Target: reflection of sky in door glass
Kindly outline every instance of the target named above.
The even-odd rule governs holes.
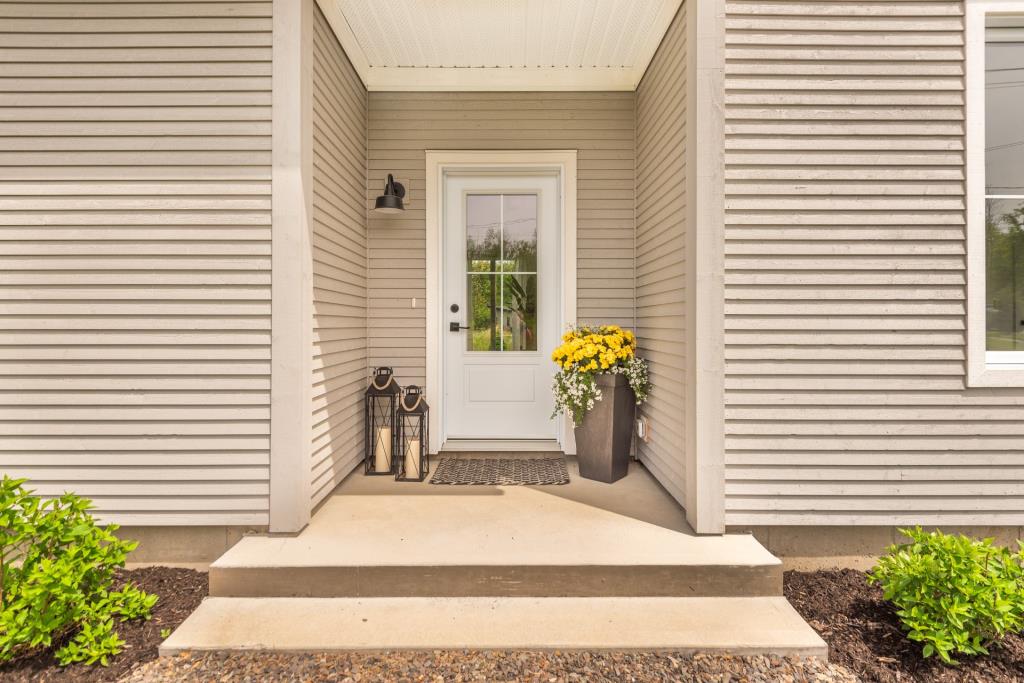
[[[504,271],[509,272],[534,272],[536,268],[537,240],[537,195],[504,195],[504,205],[503,235],[504,243]]]
[[[469,195],[466,199],[466,218],[468,271],[484,271],[493,270],[496,262],[500,257],[501,214],[501,195]]]
[[[989,15],[986,20],[986,126],[985,130],[986,164],[986,195],[1024,195],[1024,126],[1021,122],[1021,115],[1024,110],[1024,15]]]

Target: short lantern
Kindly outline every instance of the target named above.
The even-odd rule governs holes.
[[[396,420],[398,403],[401,396],[401,388],[396,380],[391,367],[380,367],[375,369],[372,380],[365,393],[364,444],[364,459],[365,475],[395,475],[397,461],[394,455],[396,440]]]
[[[400,400],[397,411],[397,433],[395,458],[397,468],[396,481],[423,481],[429,472],[428,406],[424,398],[422,389],[417,386],[408,386]]]

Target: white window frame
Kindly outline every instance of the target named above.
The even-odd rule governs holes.
[[[1024,387],[1024,351],[988,351],[986,339],[986,269],[985,208],[986,204],[985,155],[985,18],[992,14],[1024,14],[1024,0],[968,0],[966,8],[966,107],[967,279],[967,383],[973,387]]]

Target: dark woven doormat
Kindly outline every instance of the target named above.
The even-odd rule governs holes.
[[[570,483],[565,460],[561,458],[482,458],[442,458],[429,483],[440,485],[562,485]]]

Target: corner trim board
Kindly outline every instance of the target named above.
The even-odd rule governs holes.
[[[273,0],[272,79],[272,251],[270,478],[269,508],[270,532],[294,534],[306,526],[311,516],[312,384],[312,219],[313,193],[312,66],[313,0]]]
[[[725,0],[689,0],[685,3],[686,21],[686,154],[687,212],[687,253],[694,255],[687,270],[687,345],[692,351],[686,359],[687,390],[692,392],[692,400],[687,400],[685,412],[685,505],[687,520],[698,533],[719,534],[725,531],[724,451],[725,447],[724,332],[725,267],[724,182]]]

